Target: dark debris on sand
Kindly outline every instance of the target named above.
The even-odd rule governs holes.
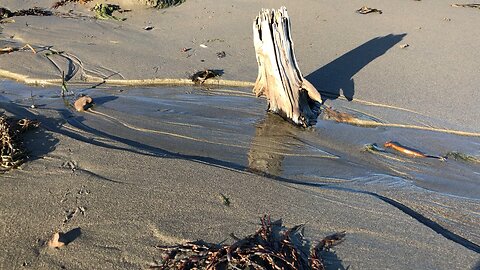
[[[480,9],[480,4],[476,3],[478,4],[451,4],[452,7],[464,7],[475,8]]]
[[[84,4],[89,2],[93,0],[61,0],[56,2],[52,5],[53,10],[54,9],[56,9],[69,3],[75,3],[80,2],[78,3]]]
[[[4,115],[0,115],[0,125],[1,147],[0,173],[13,169],[21,165],[24,161],[26,157],[25,150],[22,145],[21,136],[24,132],[32,128],[35,128],[39,126],[39,122],[26,119],[21,119],[17,121],[7,117]]]
[[[36,7],[14,11],[10,11],[9,9],[2,7],[0,7],[0,19],[11,18],[9,17],[20,16],[49,16],[53,15],[53,13],[43,8]]]
[[[261,220],[261,227],[253,234],[241,239],[235,238],[236,242],[230,245],[223,245],[208,243],[201,240],[173,246],[157,246],[163,253],[161,262],[150,268],[155,269],[265,269],[284,269],[299,270],[306,269],[321,270],[325,269],[322,253],[343,241],[345,236],[345,232],[337,233],[326,237],[308,251],[309,247],[308,242],[303,236],[303,225],[298,225],[291,228],[282,227],[281,221],[272,223],[269,216],[264,216]]]
[[[222,75],[223,74],[223,70],[213,70],[207,69],[205,70],[196,72],[191,76],[190,77],[191,80],[196,83],[202,84],[208,79],[218,77]]]
[[[376,13],[381,14],[383,13],[382,10],[376,9],[377,8],[372,8],[365,6],[361,7],[360,9],[356,10],[357,13],[362,14]]]
[[[148,2],[152,2],[152,6],[156,7],[157,8],[161,8],[161,9],[170,7],[179,5],[185,2],[187,0],[147,0]]]

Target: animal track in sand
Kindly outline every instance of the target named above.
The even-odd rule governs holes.
[[[78,173],[86,175],[91,176],[98,179],[116,183],[122,183],[122,182],[110,179],[93,172],[87,169],[81,168],[79,167],[78,163],[74,160],[70,160],[65,162],[61,165],[62,168],[66,168],[71,170],[74,173]]]
[[[86,216],[87,207],[84,206],[86,202],[84,202],[86,195],[90,194],[90,192],[83,184],[76,192],[68,190],[62,197],[60,203],[66,203],[70,198],[75,200],[71,201],[70,206],[62,206],[62,208],[67,209],[64,213],[66,214],[65,218],[64,218],[62,226],[68,223],[79,214],[83,216]],[[73,208],[72,206],[71,204],[73,204]]]
[[[77,162],[73,160],[70,160],[65,162],[60,166],[63,168],[67,168],[71,170],[73,171],[71,172],[75,172],[75,169],[76,171],[78,167],[78,163]]]
[[[66,213],[67,214],[63,222],[63,225],[67,224],[69,222],[79,213],[85,216],[86,212],[86,208],[82,206],[78,206],[73,210],[67,210]]]

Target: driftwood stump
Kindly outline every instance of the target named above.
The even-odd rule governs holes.
[[[257,97],[265,95],[268,101],[268,110],[278,114],[298,125],[306,127],[315,124],[318,116],[318,110],[322,101],[319,93],[312,84],[303,77],[296,60],[294,52],[294,46],[291,35],[291,30],[290,19],[284,6],[277,10],[263,9],[254,21],[253,26],[254,45],[258,64],[258,76],[253,90]]]

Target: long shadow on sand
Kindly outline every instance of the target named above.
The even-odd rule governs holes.
[[[305,77],[309,81],[319,90],[322,100],[324,101],[328,99],[337,99],[340,95],[340,90],[342,90],[345,98],[350,101],[352,100],[355,93],[353,76],[357,73],[364,67],[377,58],[384,54],[397,43],[401,41],[406,34],[395,35],[391,34],[388,35],[374,38],[368,41],[356,48],[348,52],[324,66],[318,69]]]

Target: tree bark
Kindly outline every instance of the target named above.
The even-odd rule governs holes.
[[[277,10],[263,9],[253,22],[253,29],[254,43],[258,67],[258,76],[253,90],[257,97],[265,95],[268,101],[268,110],[278,114],[298,125],[306,127],[315,124],[318,116],[318,110],[322,101],[319,93],[312,84],[303,77],[296,60],[294,52],[294,45],[291,36],[291,30],[290,19],[284,6]]]

